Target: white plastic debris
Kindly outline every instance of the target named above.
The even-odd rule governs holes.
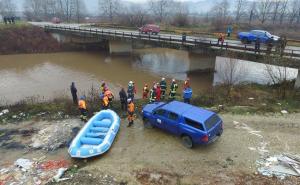
[[[256,98],[250,97],[249,96],[248,100],[254,100]]]
[[[64,181],[70,179],[68,178],[61,178],[67,169],[68,168],[59,168],[57,173],[53,178],[53,179],[55,182],[59,182]]]
[[[22,171],[27,171],[31,169],[33,164],[33,162],[29,161],[31,160],[21,158],[17,160],[17,162],[16,160],[14,164],[18,167],[21,168]]]
[[[284,114],[288,114],[288,111],[284,110],[281,110],[281,113]]]

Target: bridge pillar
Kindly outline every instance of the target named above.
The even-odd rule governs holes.
[[[131,53],[133,49],[132,48],[132,42],[130,41],[126,41],[122,40],[124,41],[114,40],[109,40],[109,50],[110,54],[126,54]]]
[[[298,69],[298,73],[295,84],[295,88],[298,89],[299,88],[300,90],[300,69]]]

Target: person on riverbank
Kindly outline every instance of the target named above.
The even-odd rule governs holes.
[[[132,125],[134,122],[134,118],[135,106],[132,100],[133,99],[128,99],[128,105],[127,109],[128,113],[128,123],[129,121],[128,127],[132,126]]]
[[[186,103],[190,104],[190,101],[192,97],[192,89],[189,87],[185,88],[183,91],[183,95],[184,103]]]
[[[73,81],[70,88],[73,100],[73,103],[76,104],[78,103],[77,90],[76,86],[75,88],[75,84]]]
[[[183,89],[186,89],[190,87],[190,79],[188,77],[184,82]]]
[[[161,99],[164,100],[165,99],[165,95],[167,88],[167,84],[165,80],[165,78],[162,78],[160,83],[161,93]]]
[[[233,30],[231,26],[228,26],[227,29],[227,37],[230,37]]]
[[[149,103],[152,103],[156,101],[156,85],[153,85],[153,87],[150,91]]]
[[[104,94],[106,86],[106,84],[103,80],[100,87],[100,91]]]
[[[260,45],[261,43],[259,38],[258,37],[255,41],[255,55],[256,53],[260,54]]]
[[[134,98],[134,87],[135,89],[134,85],[132,81],[131,80],[128,84],[127,94],[129,99],[131,99],[133,102]]]
[[[128,100],[127,95],[123,87],[122,87],[119,93],[120,101],[121,105],[121,109],[124,111],[127,111],[127,98]]]
[[[169,100],[174,100],[175,98],[178,87],[178,84],[177,84],[175,79],[173,79],[170,87]]]
[[[159,83],[157,83],[156,86],[156,100],[157,102],[161,101],[161,88]]]
[[[87,109],[86,98],[85,96],[81,96],[79,101],[78,102],[78,107],[80,111],[81,114],[80,117],[82,121],[86,122],[88,121],[87,118]]]
[[[143,97],[141,98],[146,99],[148,98],[149,90],[148,86],[146,83],[143,88]]]
[[[8,21],[6,16],[3,17],[3,22],[4,22],[6,26]]]
[[[105,89],[104,96],[107,96],[109,103],[109,105],[110,107],[114,98],[114,96],[112,92],[106,87]]]
[[[105,110],[109,108],[109,99],[107,95],[104,95],[102,101],[102,109]]]

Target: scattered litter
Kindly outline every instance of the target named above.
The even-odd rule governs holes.
[[[63,160],[53,161],[55,160],[39,162],[32,160],[20,158],[12,164],[5,165],[5,168],[0,167],[0,185],[8,184],[12,185],[21,184],[32,184],[37,185],[46,184],[53,180],[59,182],[64,180],[68,180],[70,178],[61,178],[66,170],[67,170],[69,166],[69,162]],[[38,159],[45,158],[42,157]]]
[[[250,97],[249,96],[248,100],[254,100],[256,98]]]
[[[17,118],[17,115],[13,115],[12,118],[15,119]]]
[[[280,155],[272,156],[270,157],[265,159],[257,160],[256,163],[259,167],[258,168],[258,172],[263,175],[271,177],[275,176],[278,178],[283,179],[288,176],[300,176],[300,157],[298,156],[293,155],[289,154],[284,154]]]
[[[44,162],[39,165],[39,169],[40,168],[44,170],[50,170],[62,168],[67,168],[70,164],[68,161],[64,160],[60,160],[56,161],[54,160],[50,160],[45,162]]]
[[[288,114],[288,111],[284,110],[281,110],[281,113],[284,114]]]
[[[277,103],[277,105],[281,106],[281,103]]]
[[[29,161],[31,160],[21,158],[17,160],[17,162],[16,160],[14,164],[18,167],[21,168],[22,171],[27,171],[31,169],[33,164],[33,162]]]
[[[9,111],[8,109],[5,109],[0,112],[0,116],[4,115],[10,112]]]
[[[69,178],[61,178],[65,172],[68,168],[59,168],[57,173],[53,178],[53,179],[55,182],[59,182],[71,179]]]

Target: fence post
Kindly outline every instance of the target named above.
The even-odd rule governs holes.
[[[171,35],[170,37],[170,43],[171,41]]]
[[[131,33],[131,40],[132,38],[132,31]]]
[[[245,45],[244,49],[244,53],[245,51],[246,53],[247,45]]]
[[[292,50],[291,57],[292,58],[294,54],[294,51],[293,53],[294,50]]]
[[[226,42],[226,50],[228,50],[228,42]]]

